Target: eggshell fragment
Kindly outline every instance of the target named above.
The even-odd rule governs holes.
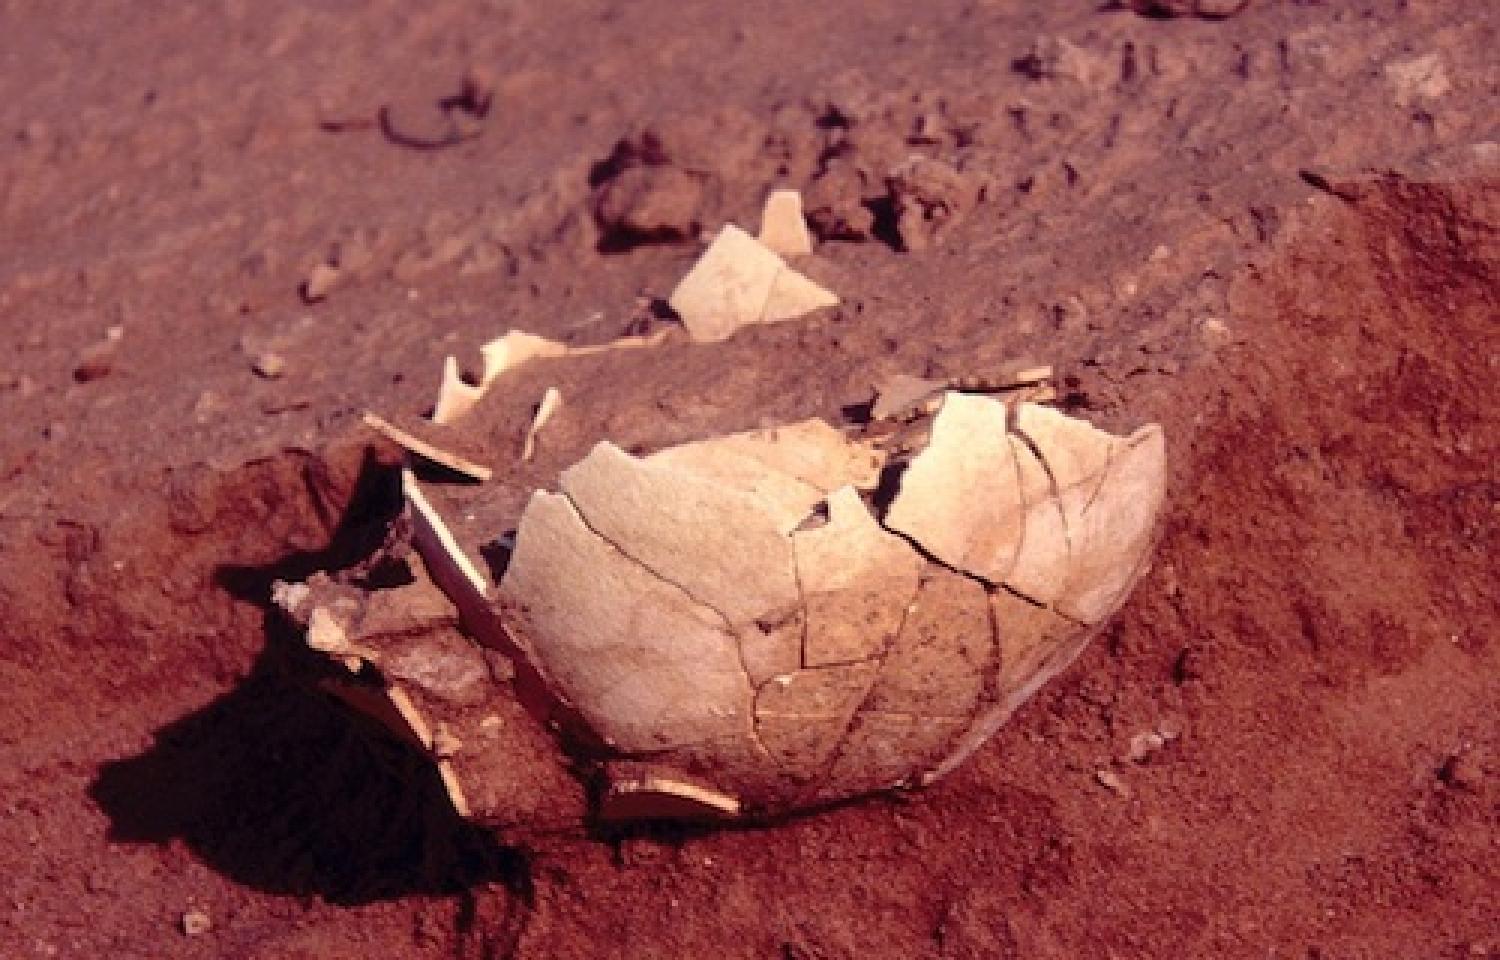
[[[749,730],[751,688],[740,661],[736,641],[722,617],[592,532],[566,495],[537,492],[528,506],[517,534],[516,549],[504,580],[506,595],[520,612],[535,662],[560,695],[573,704],[607,743],[626,753],[650,752]]]
[[[759,241],[775,253],[783,257],[806,255],[812,252],[812,240],[804,216],[801,195],[797,190],[772,190],[767,199],[763,210],[761,227],[758,237]]]
[[[360,609],[401,637],[371,650],[360,636],[347,588],[324,595],[322,614],[309,620],[308,643],[332,658],[375,664],[385,673],[385,694],[364,705],[432,755],[456,805],[493,820],[509,817],[500,747],[476,748],[489,728],[471,718],[489,705],[503,727],[517,702],[543,701],[559,747],[602,778],[593,814],[608,820],[662,817],[716,820],[773,816],[878,790],[932,783],[977,751],[1038,688],[1070,663],[1123,600],[1145,565],[1164,487],[1164,442],[1155,424],[1122,438],[1034,403],[944,392],[917,449],[888,454],[868,439],[813,421],[710,438],[636,457],[605,441],[559,475],[556,492],[536,491],[519,517],[512,550],[493,583],[413,477],[405,478],[414,545],[488,661],[467,658],[450,626],[405,630],[397,591]],[[511,659],[517,679],[504,705],[485,693],[484,668],[498,651]],[[561,760],[519,806],[539,817],[550,794],[578,804],[558,778]],[[308,602],[305,587],[280,592],[300,611]],[[411,609],[431,618],[431,589]],[[521,723],[506,743],[531,744],[529,737]]]
[[[909,537],[943,563],[995,583],[1002,583],[1012,568],[1021,543],[1023,518],[1015,453],[1008,437],[1005,404],[984,397],[948,392],[934,421],[928,446],[916,456],[902,476],[899,491],[885,520],[890,528]]]
[[[837,296],[788,267],[774,251],[732,224],[726,225],[670,296],[669,303],[696,342],[717,342],[728,338],[745,325],[796,319],[819,308],[837,305]]]

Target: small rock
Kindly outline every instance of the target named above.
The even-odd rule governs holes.
[[[1411,59],[1387,64],[1384,71],[1387,78],[1394,88],[1395,100],[1399,106],[1406,107],[1423,100],[1435,100],[1450,91],[1451,85],[1440,57],[1436,54],[1428,54]]]
[[[187,936],[193,937],[208,933],[212,926],[211,919],[205,910],[197,908],[191,908],[183,913],[180,920],[182,932]]]
[[[1132,762],[1141,763],[1148,759],[1165,745],[1167,739],[1160,733],[1156,731],[1147,731],[1136,734],[1131,738],[1126,758]]]
[[[1083,329],[1089,325],[1089,310],[1081,298],[1075,295],[1070,295],[1053,304],[1051,310],[1054,323],[1057,328],[1062,330],[1075,329]]]
[[[979,199],[979,188],[974,179],[942,161],[924,157],[913,157],[892,171],[887,178],[887,185],[897,222],[897,228],[903,248],[908,251],[921,251],[939,239],[944,232],[962,219]]]
[[[1095,774],[1095,778],[1098,783],[1119,797],[1128,799],[1131,795],[1131,791],[1127,783],[1114,771],[1107,768],[1099,768]]]
[[[284,375],[286,364],[284,357],[277,353],[268,351],[259,355],[253,362],[252,369],[260,377],[271,380],[278,379]]]
[[[341,278],[341,270],[325,262],[320,262],[314,266],[301,286],[300,291],[303,301],[310,304],[319,302],[325,299]]]
[[[704,199],[702,180],[674,164],[632,166],[622,171],[599,188],[595,203],[595,217],[609,245],[627,247],[640,244],[681,242],[697,234],[701,217],[700,209]]]
[[[1205,343],[1212,347],[1222,346],[1230,342],[1231,338],[1229,325],[1223,319],[1216,317],[1207,317],[1199,323],[1199,333]]]
[[[807,221],[820,241],[839,241],[862,242],[869,240],[875,228],[875,216],[866,196],[869,186],[862,171],[850,163],[835,158],[824,172],[809,185],[805,201]]]
[[[1033,80],[1056,79],[1071,80],[1087,87],[1102,73],[1100,59],[1077,45],[1061,37],[1041,36],[1036,39],[1026,55],[1016,60],[1013,65],[1017,71]]]
[[[73,379],[80,383],[86,383],[101,379],[113,372],[115,352],[118,340],[108,338],[87,347],[81,352],[79,361],[73,371]]]
[[[1456,753],[1447,757],[1438,770],[1438,779],[1450,788],[1468,791],[1477,791],[1482,783],[1482,773],[1479,766],[1471,756],[1463,753]]]

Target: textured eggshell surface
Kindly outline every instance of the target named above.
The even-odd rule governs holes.
[[[1046,407],[950,392],[942,395],[926,445],[905,464],[889,464],[879,448],[818,421],[700,441],[639,458],[604,442],[560,476],[559,493],[537,492],[520,520],[515,547],[497,594],[508,628],[556,698],[584,721],[609,752],[605,811],[621,815],[767,816],[895,786],[927,783],[951,770],[995,732],[1024,700],[1071,661],[1124,598],[1145,565],[1164,488],[1164,443],[1155,425],[1120,438]]]

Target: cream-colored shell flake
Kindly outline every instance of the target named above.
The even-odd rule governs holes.
[[[1045,406],[947,392],[933,419],[928,443],[906,464],[890,464],[873,442],[851,439],[820,421],[706,440],[637,458],[605,442],[561,475],[558,493],[538,491],[521,517],[513,554],[495,593],[508,629],[551,693],[586,724],[610,754],[602,815],[768,816],[896,786],[925,784],[950,771],[982,744],[1047,679],[1066,667],[1125,597],[1145,564],[1164,489],[1164,436],[1155,424],[1119,438]]]

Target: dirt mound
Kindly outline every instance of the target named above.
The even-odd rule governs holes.
[[[1500,262],[1500,192],[1493,181],[1444,186],[1391,179],[1359,184],[1357,200],[1319,199],[1301,211],[1285,250],[1236,282],[1230,315],[1205,327],[1202,363],[1141,403],[1178,438],[1169,513],[1154,569],[1106,640],[1019,716],[973,764],[914,800],[863,803],[768,830],[697,835],[658,830],[599,840],[544,838],[523,855],[459,825],[423,765],[302,684],[297,641],[277,617],[236,614],[208,585],[263,606],[271,580],[347,560],[367,548],[391,487],[379,452],[348,444],[316,459],[294,453],[219,476],[174,477],[163,504],[106,535],[71,532],[37,573],[65,576],[72,605],[31,615],[72,629],[50,691],[98,685],[112,649],[92,637],[148,637],[170,621],[198,620],[201,641],[163,654],[160,669],[118,689],[111,701],[153,700],[164,721],[145,750],[87,742],[107,713],[73,728],[82,759],[126,748],[91,774],[89,790],[138,879],[107,890],[136,899],[135,885],[164,868],[210,890],[205,868],[237,885],[212,897],[231,922],[217,948],[254,957],[335,950],[364,941],[367,914],[342,914],[321,932],[271,933],[260,894],[312,895],[329,904],[407,904],[413,896],[462,892],[456,920],[445,907],[423,922],[410,956],[509,944],[558,956],[696,953],[749,943],[755,955],[927,954],[961,956],[1237,953],[1268,942],[1296,950],[1401,955],[1436,943],[1456,957],[1487,934],[1481,905],[1497,880],[1485,854],[1494,819],[1495,591],[1496,418],[1489,351]],[[189,578],[153,600],[95,578],[127,549],[146,578]],[[164,669],[184,691],[238,676],[229,692],[179,718],[159,691]],[[11,709],[43,711],[47,689],[21,685]],[[638,924],[643,889],[674,922]],[[1132,737],[1165,730],[1138,760],[1128,759]],[[175,909],[169,893],[140,912],[158,917]],[[47,806],[26,802],[16,809],[48,825]],[[62,650],[27,630],[39,657]]]

